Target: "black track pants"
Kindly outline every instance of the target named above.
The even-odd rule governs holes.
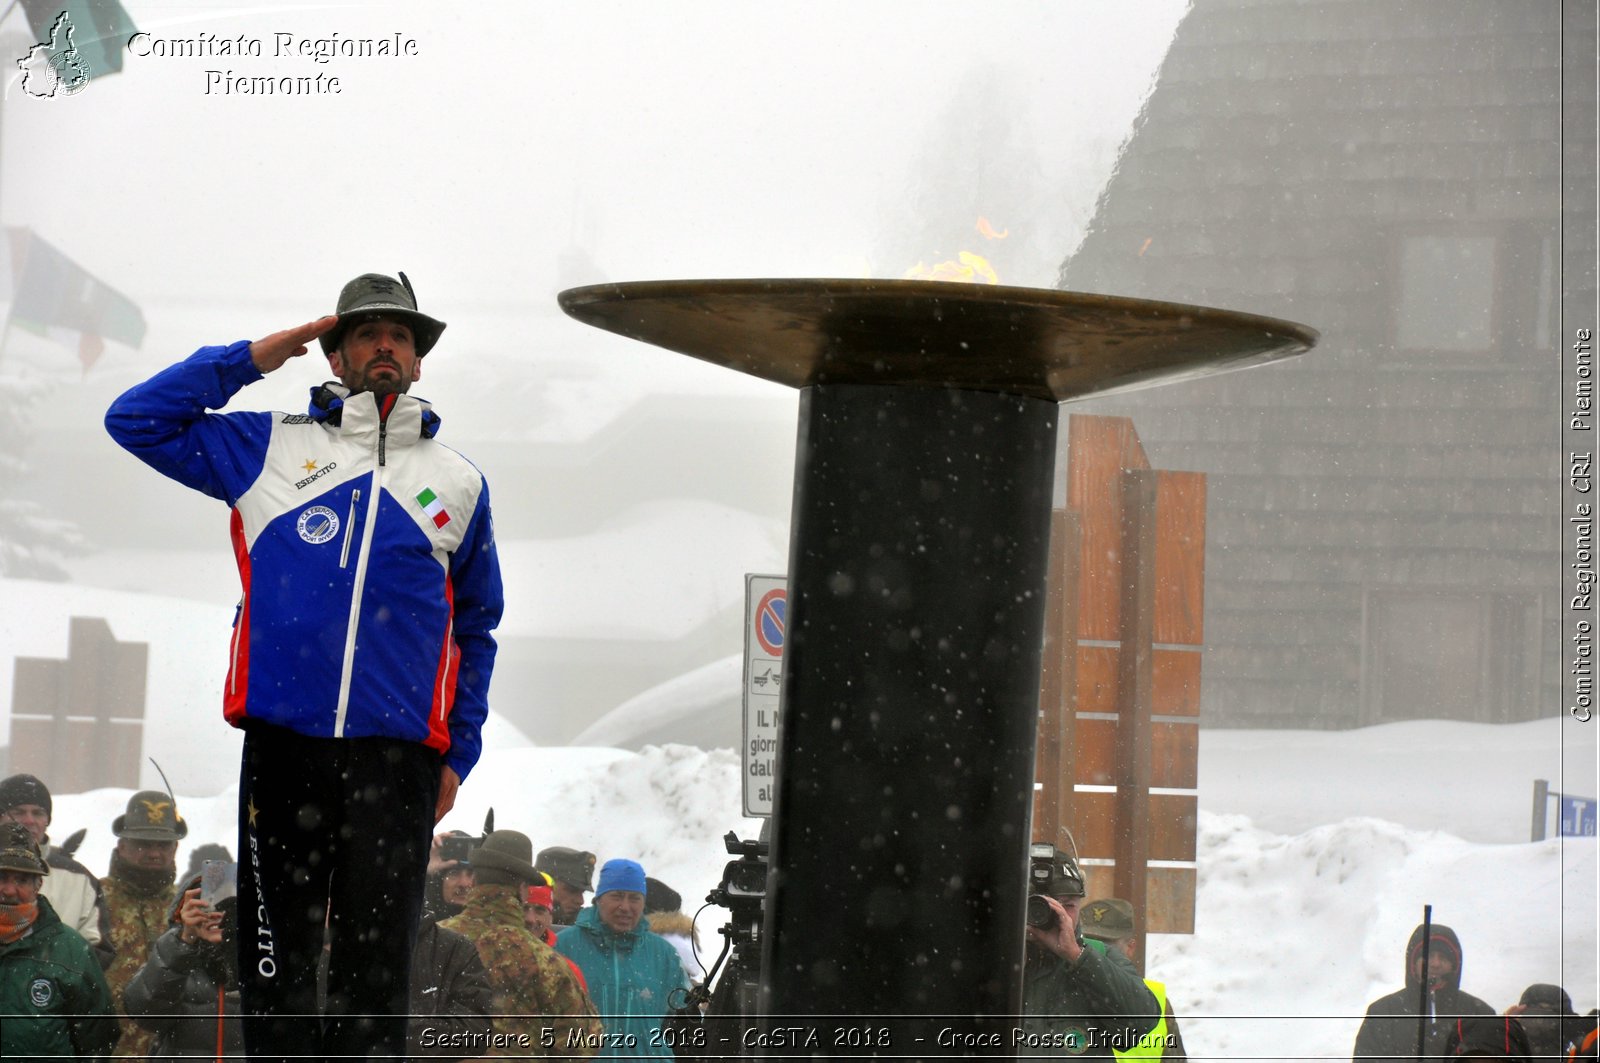
[[[257,724],[247,726],[240,785],[238,901],[239,961],[245,1045],[251,1060],[379,1058],[404,1055],[410,963],[421,907],[441,766],[440,754],[417,743],[383,738],[313,739],[276,727]],[[317,968],[323,950],[325,918],[329,945],[327,995],[324,1007],[318,1007]]]

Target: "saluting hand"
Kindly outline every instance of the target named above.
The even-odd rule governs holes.
[[[328,315],[309,323],[274,333],[253,342],[250,348],[252,361],[261,374],[267,374],[277,369],[291,358],[307,354],[309,342],[319,338],[337,325],[338,319],[336,315]]]

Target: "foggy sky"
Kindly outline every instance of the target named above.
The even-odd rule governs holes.
[[[713,3],[473,4],[470,9],[418,3],[231,5],[127,2],[136,24],[157,39],[242,35],[263,41],[264,57],[127,57],[125,68],[68,99],[37,101],[10,84],[0,136],[0,219],[31,225],[133,299],[303,297],[319,308],[343,280],[362,270],[407,268],[442,299],[547,300],[559,283],[557,259],[576,247],[610,280],[687,276],[898,275],[913,262],[879,261],[886,216],[987,164],[976,152],[980,130],[934,127],[985,70],[993,107],[1034,155],[1001,180],[991,178],[993,221],[1018,233],[1049,233],[1047,260],[1015,264],[1005,282],[1046,285],[1092,206],[1091,171],[1103,178],[1176,25],[1181,3],[1088,3]],[[398,58],[272,58],[278,32],[304,39],[398,34],[417,40],[418,55]],[[338,75],[341,94],[283,97],[204,94],[208,68],[252,76]],[[946,145],[942,173],[918,172],[932,144]],[[27,30],[19,9],[6,21],[7,36]],[[1023,202],[1040,210],[1035,217],[1008,216]],[[947,219],[964,232],[973,217]]]

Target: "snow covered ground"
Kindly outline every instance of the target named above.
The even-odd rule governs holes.
[[[1531,783],[1543,776],[1558,790],[1562,747],[1587,777],[1566,782],[1575,794],[1593,783],[1594,732],[1573,722],[1549,720],[1501,727],[1439,722],[1394,724],[1348,732],[1202,732],[1197,923],[1194,936],[1159,936],[1151,941],[1149,971],[1169,984],[1192,1059],[1346,1059],[1360,1016],[1370,999],[1399,986],[1404,942],[1427,904],[1464,942],[1464,987],[1502,1010],[1531,982],[1561,982],[1581,1012],[1597,1005],[1596,842],[1591,838],[1526,843]],[[632,856],[694,904],[716,883],[727,858],[719,838],[729,830],[752,837],[760,825],[739,813],[739,762],[732,751],[670,745],[633,753],[603,748],[507,748],[493,742],[444,825],[477,832],[491,806],[498,826],[525,830],[538,845],[583,845],[606,857]],[[108,827],[129,796],[124,789],[57,798],[54,835],[91,827],[80,853],[91,870],[104,871],[113,841]],[[233,795],[179,798],[192,828],[188,844],[233,837]],[[699,921],[708,966],[714,958],[724,911],[710,908]],[[226,728],[215,718],[196,735],[190,756],[204,759]]]

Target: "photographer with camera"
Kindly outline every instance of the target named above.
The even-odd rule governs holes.
[[[1047,843],[1035,843],[1030,849],[1027,943],[1024,968],[1024,1022],[1020,1047],[1088,1058],[1113,1058],[1113,1051],[1131,1049],[1160,1020],[1160,1006],[1132,963],[1118,951],[1108,951],[1101,942],[1085,942],[1078,928],[1079,910],[1085,895],[1084,878],[1074,857]]]

